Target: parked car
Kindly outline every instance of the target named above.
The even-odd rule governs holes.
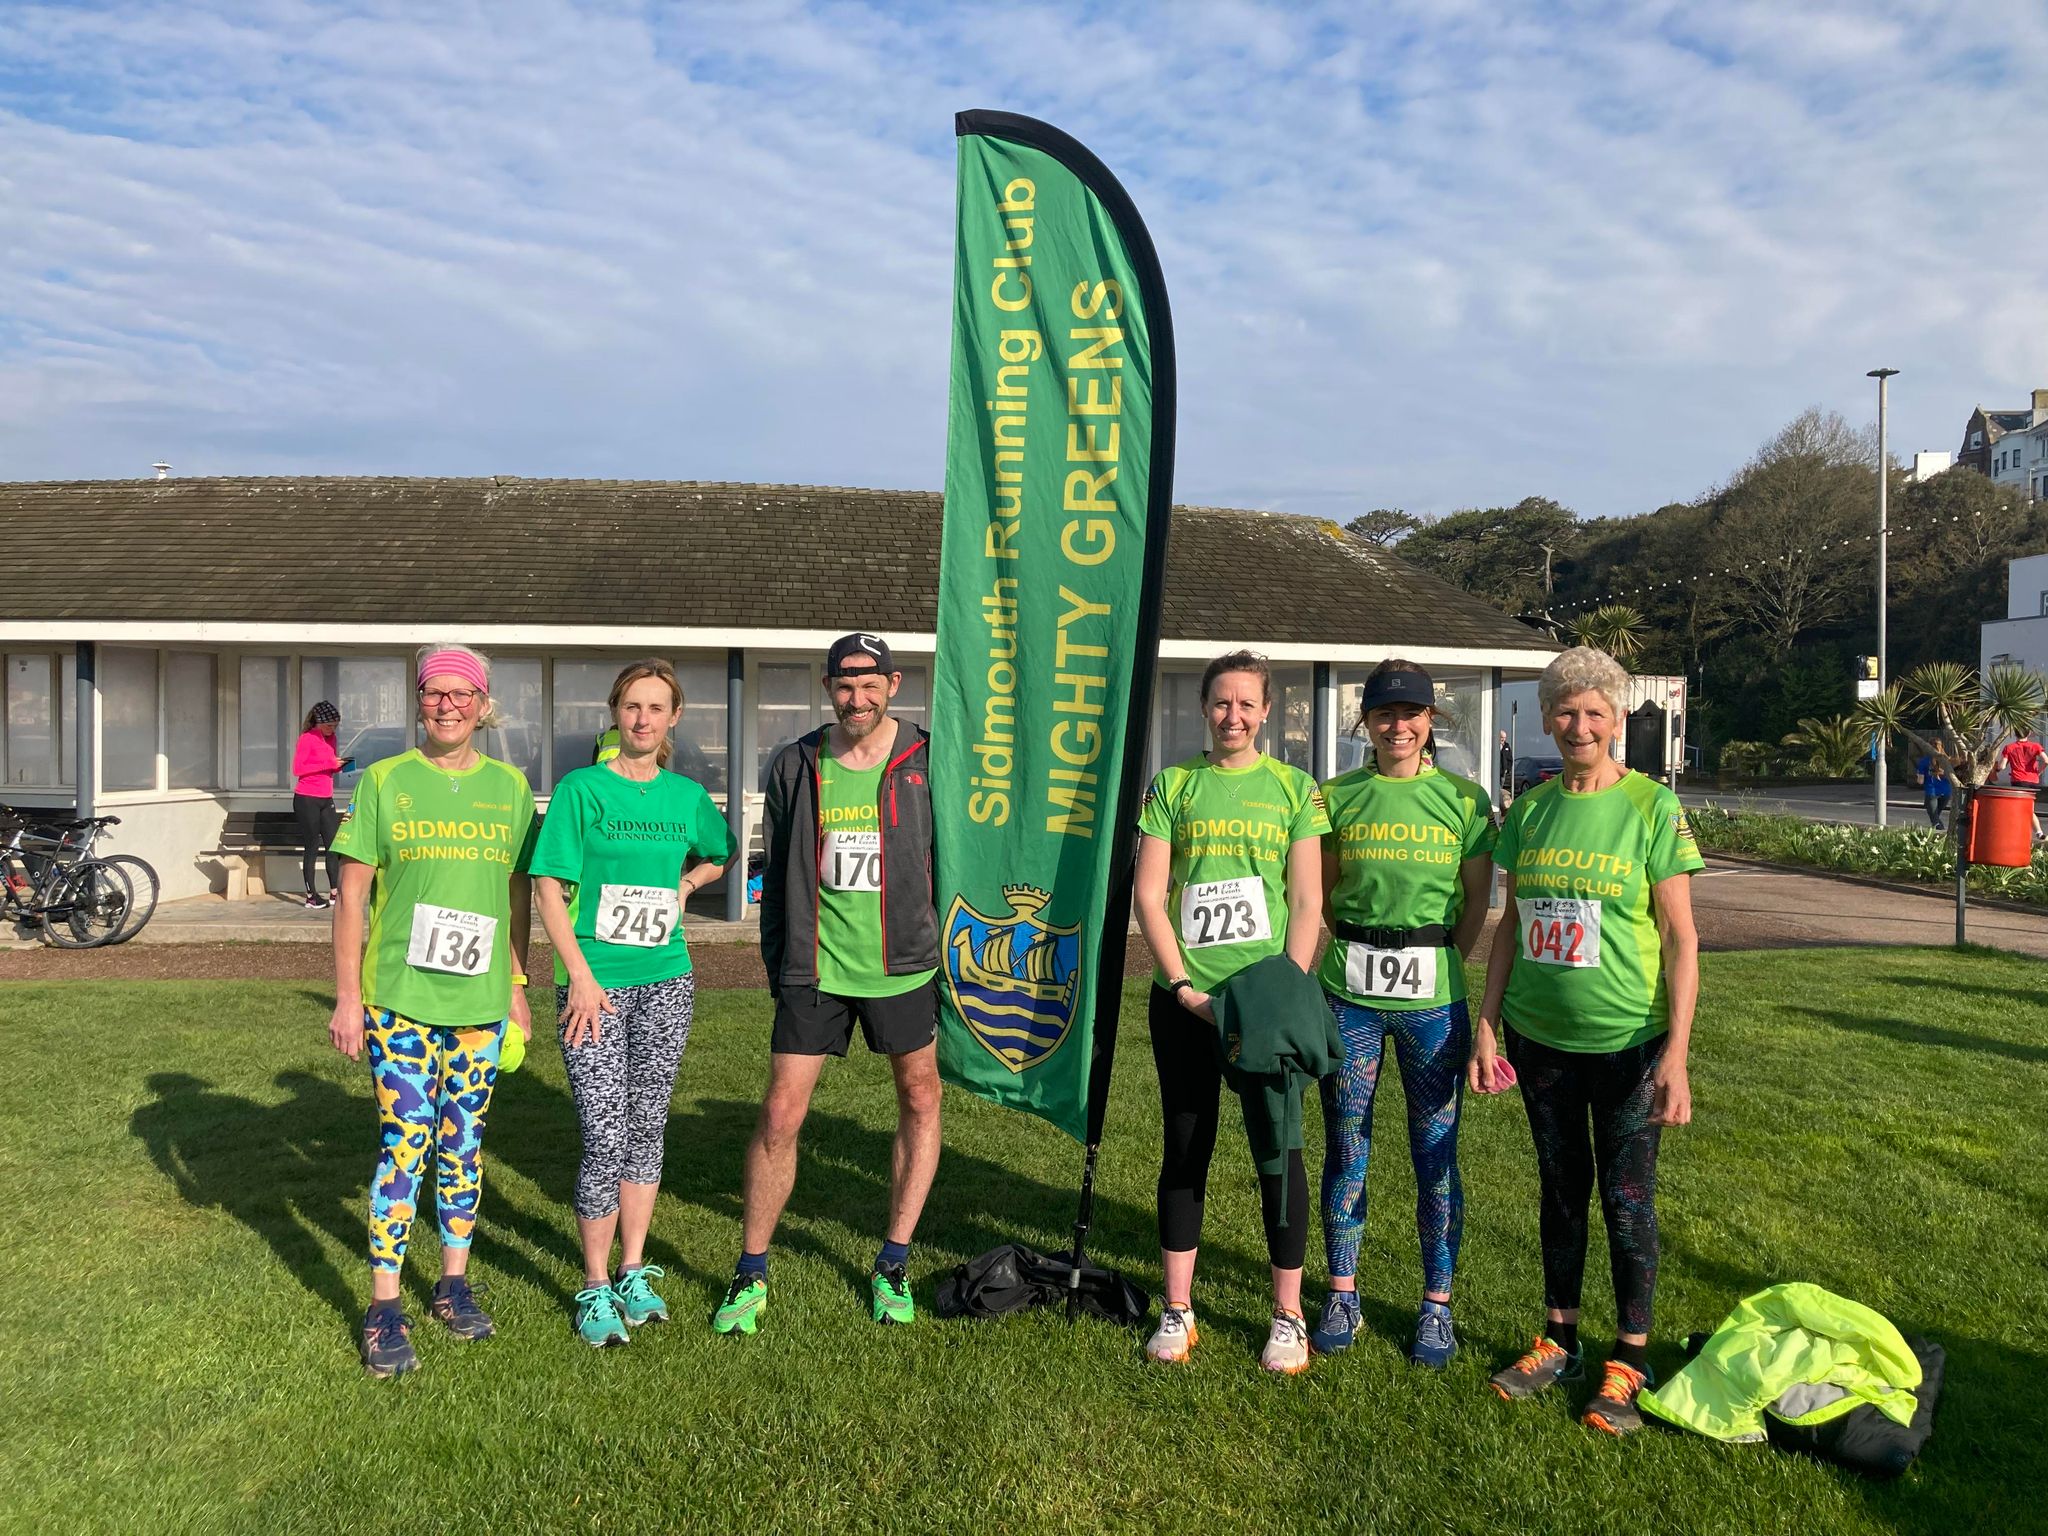
[[[1523,756],[1515,759],[1512,766],[1512,792],[1518,796],[1538,784],[1559,775],[1562,770],[1561,758],[1553,756]]]

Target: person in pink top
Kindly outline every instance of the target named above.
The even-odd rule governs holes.
[[[323,910],[331,905],[331,897],[320,896],[316,879],[316,860],[324,852],[330,893],[339,887],[339,859],[330,846],[341,821],[334,802],[334,774],[352,767],[353,760],[338,756],[336,741],[340,716],[336,705],[322,699],[310,708],[294,750],[292,769],[295,785],[293,804],[303,846],[302,869],[306,908]]]

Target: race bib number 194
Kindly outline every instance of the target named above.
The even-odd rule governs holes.
[[[1433,998],[1437,989],[1439,950],[1421,946],[1396,949],[1379,949],[1357,941],[1346,941],[1345,960],[1346,987],[1353,995],[1414,1001]]]
[[[1602,904],[1595,900],[1563,898],[1525,898],[1517,900],[1523,957],[1535,963],[1573,968],[1597,968],[1600,962]]]
[[[413,968],[470,976],[483,974],[490,966],[498,918],[459,910],[424,904],[415,907],[406,961]]]
[[[1186,885],[1182,890],[1180,931],[1183,946],[1192,949],[1270,940],[1272,933],[1262,878],[1254,875],[1231,880]]]

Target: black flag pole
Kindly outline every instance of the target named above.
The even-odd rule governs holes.
[[[1111,821],[1111,879],[1094,967],[1096,991],[1082,1176],[1070,1261],[1065,1274],[1068,1317],[1078,1315],[1088,1238],[1093,1224],[1095,1175],[1107,1111],[1123,997],[1133,883],[1136,816],[1147,778],[1145,755],[1157,662],[1171,517],[1177,395],[1175,346],[1169,303],[1155,247],[1137,207],[1116,177],[1089,149],[1064,132],[1034,118],[996,111],[967,111],[956,116],[956,136],[983,135],[1009,140],[1044,153],[1061,163],[1097,198],[1124,238],[1139,288],[1152,368],[1152,424],[1143,573],[1121,773]]]

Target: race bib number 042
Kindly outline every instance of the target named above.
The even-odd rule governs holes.
[[[832,891],[878,893],[882,884],[879,831],[830,830],[824,836],[821,877],[824,886]]]
[[[498,918],[459,910],[423,904],[414,909],[406,962],[413,968],[470,976],[482,975],[490,967]]]
[[[1439,950],[1421,946],[1383,950],[1355,941],[1347,941],[1345,971],[1347,988],[1353,995],[1413,1001],[1434,997],[1437,987]]]
[[[1250,876],[1231,880],[1183,886],[1181,898],[1180,931],[1183,945],[1189,949],[1268,941],[1272,933],[1262,877]]]
[[[600,907],[595,927],[596,936],[605,943],[651,948],[665,946],[674,934],[679,912],[678,892],[675,888],[604,884],[601,889]]]
[[[1599,901],[1567,898],[1527,898],[1518,900],[1523,957],[1535,963],[1573,968],[1597,968],[1600,962],[1602,906]]]

